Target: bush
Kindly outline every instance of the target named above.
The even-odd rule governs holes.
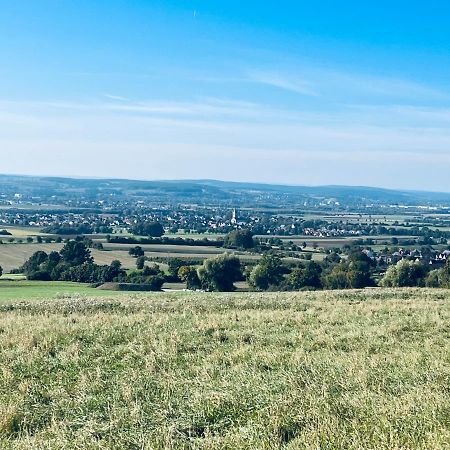
[[[34,271],[27,275],[27,279],[30,280],[50,281],[52,280],[51,276],[48,272],[40,270]]]

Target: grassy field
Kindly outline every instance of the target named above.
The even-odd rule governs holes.
[[[353,449],[444,449],[450,446],[450,292],[435,290],[368,290],[351,292],[212,294],[184,293],[135,295],[93,299],[74,298],[0,302],[0,449]]]
[[[13,276],[13,281],[6,280],[12,276],[5,276],[0,279],[0,302],[15,300],[49,299],[58,298],[62,298],[74,296],[84,296],[92,297],[114,295],[117,293],[113,291],[104,291],[93,288],[86,284],[69,282],[60,282],[30,281],[20,280],[19,276]]]

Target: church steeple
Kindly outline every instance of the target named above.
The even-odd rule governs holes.
[[[237,224],[237,215],[235,207],[232,212],[231,223],[232,224],[234,225]]]

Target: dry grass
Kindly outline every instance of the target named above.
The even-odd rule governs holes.
[[[442,449],[450,447],[450,293],[438,290],[370,290],[350,292],[214,294],[155,294],[122,296],[109,299],[68,299],[0,304],[0,448],[5,449],[414,449]]]
[[[8,243],[0,245],[0,265],[3,269],[4,272],[8,272],[12,269],[18,268],[34,253],[41,250],[48,253],[52,251],[60,251],[64,244],[52,243],[49,244],[45,243],[40,244],[36,243],[28,244]]]

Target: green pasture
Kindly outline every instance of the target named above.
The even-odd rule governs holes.
[[[32,281],[20,280],[8,281],[3,276],[0,280],[0,302],[15,300],[41,299],[46,298],[51,299],[77,296],[100,297],[116,295],[117,293],[113,291],[109,291],[99,290],[91,287],[87,284],[79,283],[53,281],[49,282],[45,281]]]
[[[0,304],[0,448],[6,450],[72,449],[77,450],[124,449],[221,450],[319,450],[437,450],[450,448],[450,291],[415,289],[394,290],[373,289],[358,291],[284,293],[154,293],[150,295],[129,295],[108,293],[109,298],[76,295],[45,299],[35,298]],[[69,288],[61,285],[61,293]]]

